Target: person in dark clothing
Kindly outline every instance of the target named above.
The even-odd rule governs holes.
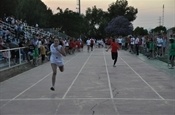
[[[29,63],[32,58],[33,60],[33,56],[32,55],[35,48],[34,43],[33,45],[31,41],[29,45],[28,45],[27,58],[27,59]]]
[[[21,48],[20,51],[20,52],[22,55],[23,62],[26,58],[26,54],[24,48]],[[22,40],[20,40],[19,44],[19,48],[20,47],[25,47],[25,44],[24,39]]]

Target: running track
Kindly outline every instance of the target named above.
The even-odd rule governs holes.
[[[119,56],[117,64],[117,67],[113,67],[110,52],[106,52],[105,49],[100,49],[96,48],[95,50],[89,53],[85,50],[74,55],[70,55],[64,58],[65,62],[65,70],[62,74],[58,71],[56,84],[54,92],[50,90],[51,84],[51,73],[52,75],[51,67],[49,62],[23,73],[5,81],[0,83],[0,115],[175,115],[175,69],[173,70],[166,69],[167,65],[156,60],[148,60],[141,56],[137,56],[125,51],[119,51]]]

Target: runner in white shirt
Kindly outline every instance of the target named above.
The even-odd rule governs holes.
[[[90,49],[90,39],[88,38],[86,42],[87,48],[88,53]]]
[[[57,67],[59,67],[60,71],[63,72],[64,70],[64,63],[63,56],[66,56],[64,45],[62,41],[59,41],[57,38],[55,39],[53,44],[51,44],[50,49],[51,54],[50,58],[51,66],[53,71],[52,78],[52,87],[50,88],[53,92],[55,90],[55,86],[54,88],[55,84],[57,71]]]
[[[135,39],[134,37],[131,37],[130,46],[131,44],[131,53],[134,53],[134,51]]]

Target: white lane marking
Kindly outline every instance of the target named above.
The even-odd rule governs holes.
[[[115,104],[113,94],[111,83],[111,82],[108,70],[107,65],[105,54],[103,49],[104,58],[106,70],[108,79],[108,83],[110,91],[110,95],[111,95],[112,102],[114,109],[117,114],[117,115],[121,115],[120,114]]]
[[[62,105],[59,103],[56,110],[54,115],[57,115],[57,113],[59,109],[59,107]]]
[[[120,114],[114,101],[114,99],[112,99],[112,103],[115,111],[117,114],[117,115],[121,115]]]
[[[46,78],[52,74],[52,72],[49,73],[49,74],[45,76],[41,79],[26,89],[13,98],[11,99],[0,107],[0,109],[7,105],[8,104],[12,101],[19,97],[19,96],[23,94],[30,89],[39,83]],[[74,57],[75,59],[75,56],[71,58],[65,62],[65,64],[69,62],[70,62],[70,59],[71,61]],[[76,54],[76,56],[77,56],[77,55]]]
[[[152,86],[141,77],[142,76],[138,74],[126,61],[120,57],[123,62],[137,75],[140,79],[152,89],[159,97],[160,98],[163,100],[165,100]]]
[[[68,89],[65,93],[62,98],[65,99],[66,96],[72,87],[75,82],[79,76],[79,75],[82,71],[84,67],[87,63],[92,54],[93,53],[91,53],[84,64],[83,65],[78,73],[75,78],[72,82]]]
[[[11,99],[6,103],[1,106],[0,109],[7,105],[8,104],[12,101],[14,100],[21,95],[27,91],[40,82],[47,77],[53,73],[49,73],[49,74],[45,76],[37,82],[32,85],[23,91],[13,98]]]
[[[109,75],[108,68],[107,69],[107,64],[105,54],[103,49],[103,52],[104,58],[106,70],[108,81],[108,83],[110,91],[110,95],[111,99],[113,99],[113,95],[112,91],[111,82]]]
[[[175,99],[167,99],[163,100],[159,98],[160,99],[156,98],[112,98],[114,99],[108,98],[64,98],[66,99],[60,98],[19,98],[12,100],[15,101],[43,101],[56,100],[54,101],[59,100],[64,100],[62,101],[67,100],[119,100],[128,101],[126,100],[135,101],[171,101],[175,102]],[[0,99],[1,103],[3,101],[8,101],[12,99]]]

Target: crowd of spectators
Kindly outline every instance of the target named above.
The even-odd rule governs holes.
[[[0,20],[0,50],[4,50],[0,52],[1,60],[3,60],[3,62],[8,62],[9,57],[12,62],[12,64],[14,64],[19,63],[22,59],[22,61],[26,61],[26,60],[30,61],[28,53],[30,48],[30,43],[32,43],[36,37],[36,35],[39,36],[43,35],[42,36],[46,35],[42,30],[35,27],[29,26],[27,25],[26,21],[24,21],[16,19],[12,16],[7,16],[9,17],[4,17],[4,18]],[[11,49],[7,51],[6,49]],[[20,49],[19,51],[19,47],[21,47]],[[17,49],[12,49],[15,48]],[[21,55],[21,59],[20,57]]]
[[[42,64],[45,60],[45,56],[49,61],[49,53],[50,45],[52,44],[55,37],[59,37],[48,31],[45,31],[39,27],[38,23],[34,26],[29,26],[26,21],[15,19],[12,15],[7,17],[2,18],[4,19],[0,19],[0,51],[1,49],[0,56],[0,60],[6,60],[2,62],[8,62],[9,57],[13,64],[19,63],[22,61],[33,62],[34,65],[37,65],[38,59],[39,58],[41,58],[41,62]],[[116,37],[117,42],[118,42],[121,47],[121,49],[127,50],[132,53],[138,55],[141,53],[145,55],[150,59],[151,58],[157,58],[166,57],[168,52],[168,49],[169,39],[172,39],[167,37],[167,35],[158,35],[154,36],[152,35],[148,35],[146,36],[128,36],[124,37],[120,36]],[[59,38],[64,42],[62,42],[65,47],[66,53],[69,54],[74,54],[76,50],[77,51],[81,51],[82,47],[83,49],[84,42],[80,39],[81,38],[77,39],[69,37],[67,38]],[[111,40],[110,38],[103,39],[98,39],[98,40],[94,38],[94,41],[97,47],[103,47],[106,45],[104,44],[109,45]],[[7,51],[6,49],[11,49]],[[19,49],[20,46],[20,51]]]
[[[24,21],[16,19],[12,16],[8,16],[10,17],[4,17],[4,18],[0,20],[0,51],[1,49],[0,56],[0,60],[3,60],[3,62],[8,62],[9,58],[10,58],[12,64],[17,64],[23,62],[31,62],[31,59],[34,65],[38,65],[38,59],[41,58],[41,62],[42,64],[45,60],[45,56],[49,61],[49,53],[50,45],[52,44],[55,37],[60,37],[48,31],[45,31],[37,26],[39,25],[37,23],[36,26],[28,26],[28,24]],[[60,40],[62,40],[64,44],[62,45],[65,45],[67,54],[74,54],[75,51],[82,51],[80,50],[83,46],[83,43],[81,39],[77,39],[69,37],[67,38],[60,38]],[[8,51],[5,49],[9,49]]]
[[[175,39],[173,35],[167,36],[167,34],[156,34],[158,35],[153,35],[139,36],[135,36],[129,35],[131,36],[121,37],[123,36],[116,37],[116,42],[118,42],[121,48],[121,49],[128,50],[130,53],[138,55],[141,53],[147,57],[149,59],[158,59],[167,62],[169,64],[173,62],[174,64],[175,56],[175,46],[173,45],[175,42],[174,43]],[[108,38],[106,43],[109,44],[108,42],[112,41],[109,39]],[[170,68],[172,68],[171,66]]]

